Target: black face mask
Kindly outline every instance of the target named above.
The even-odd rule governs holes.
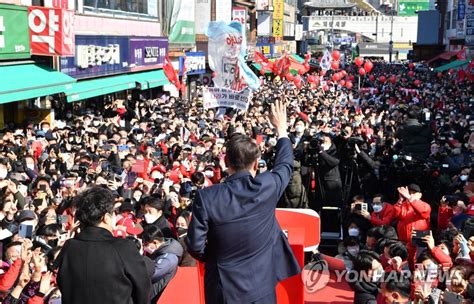
[[[50,240],[46,243],[51,247],[54,248],[58,246],[58,239],[52,239],[54,240]]]
[[[183,235],[187,234],[188,229],[180,227],[178,228],[177,229],[177,233],[179,237],[183,236]]]

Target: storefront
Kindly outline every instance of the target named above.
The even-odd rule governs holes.
[[[76,57],[62,57],[60,64],[60,71],[79,80],[69,90],[65,91],[66,101],[73,102],[91,99],[104,99],[109,97],[126,99],[130,93],[132,96],[142,94],[152,98],[154,89],[169,83],[161,68],[165,57],[168,51],[168,42],[166,38],[160,37],[134,37],[112,36],[96,36],[78,35],[76,39]]]

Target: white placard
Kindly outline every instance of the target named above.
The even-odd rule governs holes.
[[[249,106],[250,96],[251,98],[250,90],[244,90],[239,92],[230,89],[214,87],[203,87],[203,107],[206,109],[210,108],[223,107],[228,107],[232,108],[246,111]]]

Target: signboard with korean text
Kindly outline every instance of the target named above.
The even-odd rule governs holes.
[[[63,9],[67,10],[74,11],[75,7],[75,1],[73,0],[44,0],[44,7],[50,8]]]
[[[472,46],[474,46],[474,0],[467,0],[466,10],[465,15],[466,20],[465,33],[465,45]]]
[[[134,37],[129,39],[129,66],[132,71],[137,70],[144,69],[142,67],[152,67],[161,68],[165,57],[168,52],[168,39],[164,37]]]
[[[58,56],[56,55],[67,56],[74,55],[74,29],[73,25],[74,15],[74,11],[70,11],[62,9],[58,9],[41,7],[28,7],[28,22],[30,33],[30,39],[31,53],[35,55],[52,56]]]
[[[26,7],[15,6],[13,5],[0,4],[0,60],[7,59],[22,59],[30,57],[30,48],[28,22],[28,12]]]
[[[270,0],[256,0],[256,4],[255,6],[256,10],[260,11],[264,11],[269,10],[270,6]]]
[[[283,28],[284,8],[284,0],[274,0],[273,3],[273,9],[274,7],[273,16],[273,36],[277,38],[282,38],[283,36]]]
[[[246,15],[246,10],[245,8],[237,7],[233,7],[232,12],[232,20],[238,22],[239,22],[243,25],[245,25],[247,16]]]
[[[87,78],[122,73],[129,71],[129,38],[120,36],[89,36],[77,35],[75,43],[76,45],[76,52],[75,57],[61,57],[61,72],[76,78]]]
[[[429,10],[430,1],[428,0],[399,0],[398,5],[398,15],[404,17],[412,16],[416,16],[417,12],[418,11],[422,11]]]
[[[184,61],[184,57],[180,57],[180,75],[182,75],[183,71],[183,64],[186,69],[186,74],[189,75],[196,75],[205,74],[206,72],[206,56],[204,52],[188,52],[187,51],[185,60]]]
[[[250,90],[246,89],[242,91],[235,91],[227,88],[215,87],[203,87],[203,105],[204,109],[220,107],[228,107],[245,111],[249,108],[249,101],[251,97]]]

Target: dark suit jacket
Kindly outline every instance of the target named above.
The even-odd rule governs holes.
[[[54,264],[59,268],[57,280],[62,296],[62,304],[132,304],[148,304],[150,299],[151,283],[147,270],[144,259],[139,253],[134,243],[129,240],[116,238],[107,230],[97,227],[87,227],[74,239],[68,240]]]
[[[278,281],[297,274],[301,271],[285,236],[275,218],[275,206],[288,184],[293,168],[292,144],[288,138],[278,140],[275,164],[273,171],[260,174],[253,178],[249,172],[240,172],[231,176],[223,183],[198,191],[193,204],[193,214],[188,233],[188,249],[193,256],[206,263],[205,280],[206,303],[250,303],[273,292]],[[219,297],[219,280],[222,287],[223,299]]]

